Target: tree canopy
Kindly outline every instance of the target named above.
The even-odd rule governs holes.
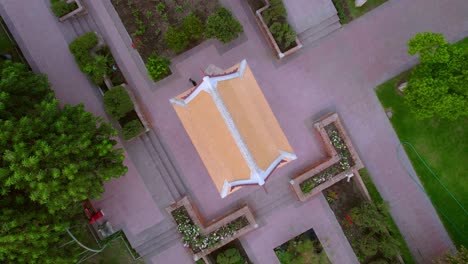
[[[127,170],[123,163],[124,158],[122,149],[115,148],[117,141],[113,138],[118,134],[108,123],[86,111],[82,105],[60,107],[51,90],[46,76],[33,73],[24,65],[5,61],[0,68],[0,221],[3,225],[0,229],[0,263],[72,263],[76,255],[67,254],[65,249],[58,249],[59,242],[67,239],[65,228],[76,213],[79,202],[87,198],[97,198],[104,191],[103,182],[115,177],[123,176]]]
[[[423,119],[435,117],[452,120],[468,116],[468,52],[453,44],[447,43],[442,34],[426,32],[416,34],[408,43],[410,55],[418,54],[420,61],[411,74],[405,93],[405,100],[412,111],[418,118]]]

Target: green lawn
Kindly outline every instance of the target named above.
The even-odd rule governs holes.
[[[435,174],[439,177],[441,181],[453,195],[464,207],[468,207],[468,179],[466,174],[468,170],[468,137],[467,120],[463,119],[453,122],[435,119],[425,120],[417,120],[414,115],[410,113],[403,101],[403,97],[397,92],[396,86],[411,73],[405,72],[377,87],[376,93],[384,108],[392,110],[393,114],[391,122],[401,142],[410,142]],[[452,197],[445,190],[411,148],[405,147],[406,152],[411,161],[429,196],[453,241],[457,246],[468,245],[468,237],[466,236],[468,228],[468,216]],[[468,53],[468,37],[456,44],[463,47]]]
[[[124,240],[122,238],[118,238],[111,241],[105,249],[101,252],[87,260],[83,263],[94,264],[124,264],[139,263],[143,264],[144,262],[143,260],[139,260],[135,261],[131,255],[126,247]]]
[[[410,251],[407,245],[396,224],[390,214],[388,212],[387,223],[387,227],[392,236],[399,241],[400,245],[400,252],[401,256],[406,264],[410,264],[415,263]],[[384,202],[384,201],[377,189],[368,173],[367,169],[360,169],[359,172],[373,202],[378,204]]]
[[[355,0],[331,0],[334,4],[340,18],[341,24],[346,24],[359,17],[370,11],[375,8],[387,1],[388,0],[368,0],[363,6],[359,7],[355,7]]]

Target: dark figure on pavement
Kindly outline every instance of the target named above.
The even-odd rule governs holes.
[[[196,83],[193,79],[189,78],[189,80],[192,84],[193,86],[197,86],[197,81]]]

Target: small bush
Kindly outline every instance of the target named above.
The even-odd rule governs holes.
[[[287,12],[282,1],[283,0],[271,0],[270,3],[270,7],[264,11],[263,10],[262,16],[266,24],[270,25],[274,22],[285,22],[285,21],[287,17]]]
[[[134,108],[133,102],[132,102],[130,97],[124,87],[120,86],[115,86],[104,94],[103,98],[104,102],[105,109],[108,114],[117,120],[123,117],[129,112],[133,110]]]
[[[219,40],[223,43],[227,43],[233,40],[239,36],[239,34],[243,32],[243,28],[241,24],[233,17],[229,10],[225,8],[220,8],[216,13],[209,16],[206,23],[206,27],[205,36],[208,38],[215,38]]]
[[[189,36],[183,31],[173,27],[169,27],[164,36],[166,44],[169,48],[177,53],[178,53],[184,50],[188,46],[189,42]]]
[[[217,256],[216,261],[219,264],[241,264],[245,263],[245,261],[243,257],[241,255],[239,251],[235,248],[229,248],[221,253]]]
[[[97,45],[98,41],[97,35],[93,32],[89,32],[72,41],[69,46],[69,50],[73,55],[81,71],[85,72],[85,67],[93,62],[94,58],[90,55],[90,50]]]
[[[194,14],[189,14],[191,15],[187,16],[183,19],[182,26],[182,30],[189,39],[193,40],[197,40],[201,38],[203,34],[204,28],[203,29],[203,24],[200,18],[199,18]]]
[[[274,22],[269,28],[270,32],[271,32],[275,39],[275,40],[282,51],[283,51],[288,48],[291,44],[295,42],[296,37],[296,33],[295,32],[289,24],[287,23]]]
[[[307,181],[305,182],[300,186],[301,190],[304,194],[306,194],[311,192],[314,186],[311,181]]]
[[[167,76],[171,73],[169,66],[170,66],[170,62],[167,58],[161,57],[155,55],[151,55],[148,59],[146,66],[150,77],[153,81],[157,81],[162,79]]]
[[[50,1],[51,5],[51,9],[55,16],[60,17],[61,17],[69,13],[78,8],[78,7],[75,3],[69,4],[62,0],[52,0]]]
[[[124,139],[128,140],[133,138],[140,134],[142,131],[143,133],[144,128],[140,121],[136,119],[124,124],[126,125],[122,128],[122,132]]]
[[[362,261],[375,256],[379,254],[387,260],[393,260],[398,255],[399,243],[388,231],[386,225],[387,223],[386,218],[387,216],[385,204],[381,204],[377,205],[372,203],[363,203],[360,207],[356,207],[351,210],[350,216],[353,222],[352,227],[350,226],[344,232],[353,232],[348,229],[352,228],[362,236],[358,239],[351,242],[358,258]]]
[[[110,68],[108,65],[110,64],[110,60],[108,56],[97,55],[92,62],[86,65],[85,64],[84,72],[88,74],[93,82],[98,85],[104,83],[104,79],[103,76],[109,73]]]

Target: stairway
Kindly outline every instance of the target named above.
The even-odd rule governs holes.
[[[310,45],[316,41],[328,35],[338,29],[341,28],[341,24],[337,15],[338,14],[335,14],[324,20],[319,24],[315,26],[313,26],[299,34],[298,33],[298,37],[304,46]]]

